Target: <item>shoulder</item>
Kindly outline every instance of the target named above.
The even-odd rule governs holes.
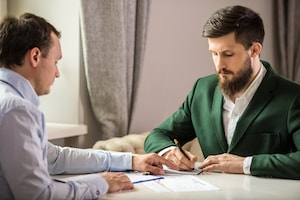
[[[263,64],[267,70],[263,83],[266,87],[271,89],[276,90],[281,93],[291,93],[295,94],[300,93],[300,86],[299,84],[280,75],[273,69],[269,63],[265,62],[263,62]]]
[[[207,87],[216,86],[218,83],[218,78],[216,74],[210,74],[212,75],[208,75],[203,77],[199,77],[196,81],[194,85],[194,86],[198,86],[201,85]]]
[[[20,97],[16,95],[9,93],[4,94],[6,95],[1,95],[0,100],[0,107],[2,111],[15,108],[18,107],[23,106],[25,106],[23,105],[27,103]]]
[[[287,89],[295,91],[300,92],[300,85],[297,83],[284,77],[280,76],[279,75],[278,82],[278,86],[280,87],[289,88]]]
[[[6,93],[5,95],[1,95],[0,100],[0,109],[1,113],[0,114],[0,118],[5,117],[3,116],[9,114],[7,113],[18,112],[36,112],[37,109],[39,109],[32,104],[32,103],[25,99],[17,95],[15,95],[11,93]]]
[[[211,75],[210,75],[203,77],[198,78],[195,83],[193,89],[195,91],[200,91],[198,90],[205,91],[214,91],[215,89],[218,85],[218,79],[217,75],[213,74]]]

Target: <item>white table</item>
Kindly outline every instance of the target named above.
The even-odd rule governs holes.
[[[217,173],[203,173],[197,177],[221,189],[214,191],[185,192],[156,192],[146,187],[143,183],[135,184],[135,188],[133,190],[123,191],[115,193],[110,193],[100,199],[111,200],[151,200],[166,200],[170,199],[175,200],[189,200],[193,199],[202,200],[241,200],[245,199],[270,200],[300,200],[300,180],[291,180],[268,178],[262,178],[246,175],[227,174]]]
[[[65,138],[67,137],[71,137],[83,135],[87,134],[87,126],[83,124],[74,124],[56,123],[51,123],[47,122],[46,124],[46,128],[48,133],[48,140]]]

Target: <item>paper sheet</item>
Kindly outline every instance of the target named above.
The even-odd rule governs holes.
[[[219,188],[207,182],[200,179],[196,176],[188,175],[175,175],[171,176],[165,176],[165,178],[164,179],[148,182],[142,183],[145,185],[149,188],[157,192],[177,192],[198,191],[202,191],[219,190]]]
[[[147,175],[145,175],[142,173],[136,172],[132,172],[134,173],[126,173],[126,174],[129,178],[133,184],[142,183],[144,182],[157,180],[164,179],[164,176]]]
[[[200,162],[196,162],[194,166],[194,170],[190,171],[182,171],[174,170],[169,168],[165,165],[163,165],[163,169],[164,169],[166,173],[173,174],[179,174],[194,175],[200,175],[198,174],[202,173],[202,169],[199,169]]]

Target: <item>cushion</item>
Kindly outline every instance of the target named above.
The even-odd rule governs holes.
[[[98,149],[111,151],[126,152],[130,152],[138,154],[144,154],[144,143],[145,139],[149,133],[150,132],[142,132],[144,133],[134,134],[133,133],[122,137],[116,137],[105,140],[100,140],[96,142],[93,146],[93,149]],[[183,147],[185,150],[189,151],[195,155],[198,159],[198,161],[203,161],[203,156],[202,151],[199,145],[197,138],[195,138],[195,139],[185,144]]]

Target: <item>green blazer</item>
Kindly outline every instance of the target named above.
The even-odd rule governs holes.
[[[252,162],[250,170],[252,175],[259,176],[267,176],[292,179],[300,179],[300,85],[279,76],[273,71],[268,62],[261,61],[267,70],[267,72],[261,84],[258,88],[252,99],[237,123],[231,144],[227,145],[222,122],[223,96],[218,86],[218,79],[217,75],[211,75],[197,80],[193,88],[179,109],[156,128],[151,131],[144,144],[145,152],[157,152],[167,147],[174,145],[173,140],[175,137],[182,145],[196,137],[197,137],[205,158],[206,156],[227,153],[243,156],[253,156]]]

